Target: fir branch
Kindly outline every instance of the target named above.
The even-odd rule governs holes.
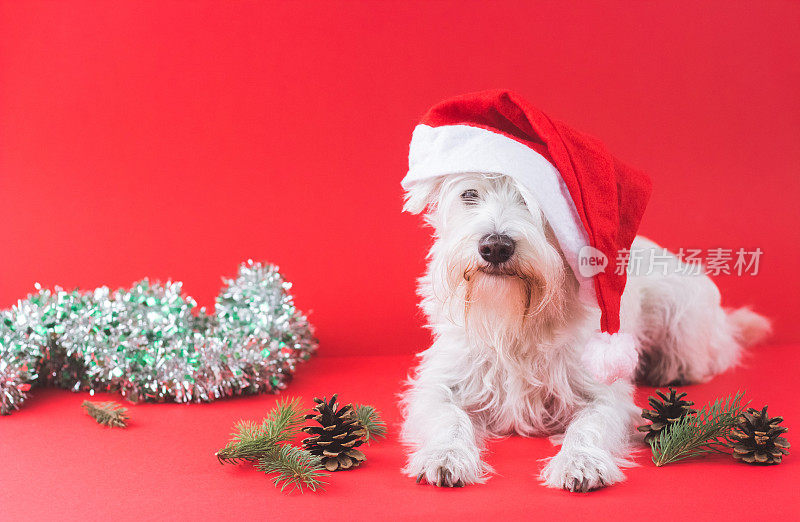
[[[304,420],[304,412],[300,405],[300,400],[297,398],[289,400],[279,401],[276,406],[259,425],[251,421],[239,421],[235,426],[235,430],[230,441],[215,454],[220,462],[234,464],[244,461],[254,461],[275,451],[278,445],[289,440],[297,434],[300,426]]]
[[[123,407],[117,403],[112,401],[101,403],[96,403],[88,401],[84,401],[81,405],[86,411],[88,415],[95,419],[97,423],[111,427],[125,428],[129,419],[127,412],[127,408]]]
[[[276,474],[272,479],[274,485],[283,491],[289,486],[289,492],[299,488],[302,492],[303,486],[312,491],[324,488],[325,483],[322,478],[327,476],[319,458],[304,450],[285,444],[274,450],[269,454],[259,459],[256,467],[266,474]]]
[[[705,406],[696,414],[687,415],[666,427],[657,437],[650,441],[654,463],[658,466],[714,452],[722,451],[716,446],[724,445],[721,440],[727,440],[727,436],[735,425],[739,416],[747,405],[741,403],[744,393],[738,392],[724,400],[720,399]]]
[[[276,444],[288,441],[298,433],[300,426],[305,422],[305,411],[301,406],[301,402],[299,398],[295,398],[290,400],[279,401],[276,406],[264,420],[262,424],[262,429],[266,437],[271,440]]]
[[[354,408],[355,415],[359,423],[366,433],[363,439],[367,442],[375,438],[386,438],[387,427],[380,414],[373,406],[357,404]]]

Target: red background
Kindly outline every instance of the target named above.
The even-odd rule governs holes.
[[[786,2],[698,7],[692,3],[665,8],[641,2],[574,7],[481,7],[481,3],[342,3],[325,5],[290,2],[210,3],[3,2],[0,14],[0,218],[5,246],[0,261],[0,306],[8,306],[31,290],[34,282],[84,287],[127,285],[144,276],[179,279],[202,304],[212,305],[223,275],[233,275],[239,262],[249,258],[277,262],[295,284],[295,294],[318,328],[324,354],[409,353],[428,341],[415,312],[414,279],[421,272],[428,239],[417,218],[401,214],[400,180],[405,173],[411,129],[427,107],[449,95],[491,87],[512,87],[553,115],[604,139],[619,156],[651,173],[656,187],[641,231],[669,247],[762,247],[761,275],[720,280],[727,304],[751,304],[776,320],[778,342],[800,339],[797,298],[800,234],[796,201],[800,191],[800,47],[797,36],[800,6]]]
[[[602,2],[588,3],[378,2],[1,2],[0,18],[0,308],[31,292],[33,282],[70,287],[125,286],[142,277],[183,280],[187,292],[211,306],[223,275],[233,275],[239,262],[248,258],[277,262],[294,285],[297,301],[318,328],[321,356],[398,355],[394,358],[313,362],[299,374],[297,393],[319,393],[312,379],[363,395],[352,399],[380,404],[394,421],[393,396],[413,354],[429,341],[415,306],[414,279],[421,273],[429,240],[417,217],[400,214],[408,142],[415,122],[430,105],[452,94],[493,87],[511,87],[552,115],[602,138],[618,156],[650,173],[656,186],[641,232],[670,247],[763,249],[759,276],[717,278],[727,305],[750,304],[776,321],[776,345],[800,340],[797,297],[800,244],[797,204],[800,164],[800,4],[792,2]],[[51,454],[30,461],[45,440],[35,438],[25,450],[21,435],[43,427],[63,434],[59,411],[71,416],[82,398],[63,392],[39,391],[29,405],[0,423],[0,430],[20,437],[14,477],[45,475]],[[274,400],[266,396],[199,407],[136,406],[140,426],[168,412],[178,424],[210,421],[215,446],[233,421]],[[382,365],[395,365],[382,386],[325,381],[322,368],[338,363],[361,369],[362,380]],[[111,502],[121,489],[102,490],[113,478],[70,468],[103,456],[78,453],[57,478],[81,477],[112,498],[87,496],[86,503]],[[539,466],[530,458],[511,491],[548,494],[528,476]],[[391,440],[383,451],[391,458],[384,471],[398,484],[399,451]],[[282,501],[251,473],[240,495],[249,488],[273,502]],[[153,481],[172,461],[138,469],[136,483]],[[236,478],[216,469],[196,480],[238,485]],[[751,391],[763,391],[763,378],[780,379],[780,364],[768,376],[753,371]],[[67,454],[90,442],[75,433],[60,446]],[[144,428],[130,431],[137,445],[153,446]],[[538,459],[552,453],[547,441],[538,441],[535,454]],[[227,512],[241,500],[219,499],[218,511]],[[24,496],[25,489],[13,489],[0,474],[1,489]],[[735,480],[762,480],[748,469]],[[187,482],[173,497],[194,495]],[[656,483],[668,471],[648,469]],[[778,406],[778,393],[760,395]],[[214,420],[199,412],[222,412]],[[782,354],[797,363],[793,350]],[[87,424],[79,414],[74,426]]]

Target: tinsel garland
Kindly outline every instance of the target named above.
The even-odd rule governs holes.
[[[133,402],[207,402],[234,395],[273,392],[284,388],[292,376],[297,363],[308,359],[318,346],[311,326],[294,305],[289,291],[291,284],[284,281],[276,266],[247,262],[240,265],[237,279],[224,279],[224,286],[217,298],[215,314],[206,314],[190,296],[182,294],[182,283],[169,281],[163,284],[144,279],[127,289],[111,291],[105,286],[92,291],[65,291],[57,287],[53,291],[36,286],[36,291],[10,309],[0,312],[0,413],[9,414],[24,402],[32,386],[49,384],[75,391],[118,392]]]

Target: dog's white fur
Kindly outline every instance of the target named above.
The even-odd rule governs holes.
[[[516,182],[502,175],[461,174],[419,182],[407,192],[405,210],[415,213],[425,212],[425,220],[434,230],[435,241],[430,251],[428,268],[419,285],[422,306],[435,339],[431,347],[419,354],[421,360],[403,395],[404,420],[402,438],[410,452],[405,474],[441,486],[470,484],[484,481],[490,469],[481,458],[485,439],[514,433],[528,436],[551,435],[562,447],[546,464],[539,476],[546,486],[582,492],[624,480],[621,468],[629,466],[633,428],[639,411],[633,401],[633,383],[620,380],[607,386],[594,381],[581,364],[582,348],[599,324],[599,309],[583,305],[578,297],[578,284],[539,208],[528,208]],[[720,306],[720,293],[706,275],[689,276],[673,273],[681,261],[671,258],[672,274],[629,275],[621,310],[622,330],[635,335],[640,358],[637,377],[652,384],[702,382],[737,363],[743,346],[759,341],[769,330],[768,320],[744,308],[729,313]],[[489,233],[504,233],[515,239],[516,249],[511,259],[502,265],[504,274],[491,274],[478,252],[478,239]],[[638,237],[631,249],[654,249],[656,244]],[[477,190],[479,199],[466,203],[461,196],[468,189]]]

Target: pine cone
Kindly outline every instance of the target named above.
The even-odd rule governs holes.
[[[322,426],[314,426],[304,427],[303,431],[311,435],[302,441],[304,446],[313,455],[320,456],[323,466],[329,471],[345,470],[359,465],[367,459],[364,454],[356,448],[364,443],[363,438],[366,434],[354,414],[352,405],[348,404],[337,410],[338,406],[336,393],[328,402],[326,398],[315,398],[317,414],[310,414],[305,417],[316,421]]]
[[[638,431],[646,432],[645,438],[645,442],[649,442],[657,438],[666,427],[688,414],[694,414],[698,411],[689,407],[695,404],[691,401],[681,400],[688,394],[684,393],[678,394],[674,388],[669,388],[670,395],[668,396],[659,390],[656,390],[656,394],[664,401],[660,401],[651,395],[648,399],[649,404],[653,407],[653,410],[643,409],[641,417],[652,422],[647,424],[637,427]]]
[[[732,431],[729,437],[732,441],[730,445],[733,450],[733,457],[750,464],[779,464],[782,460],[783,455],[788,455],[790,445],[786,438],[779,436],[788,431],[788,428],[778,425],[783,421],[782,417],[770,418],[767,414],[767,405],[760,412],[753,408],[749,408],[739,416],[736,427]]]

